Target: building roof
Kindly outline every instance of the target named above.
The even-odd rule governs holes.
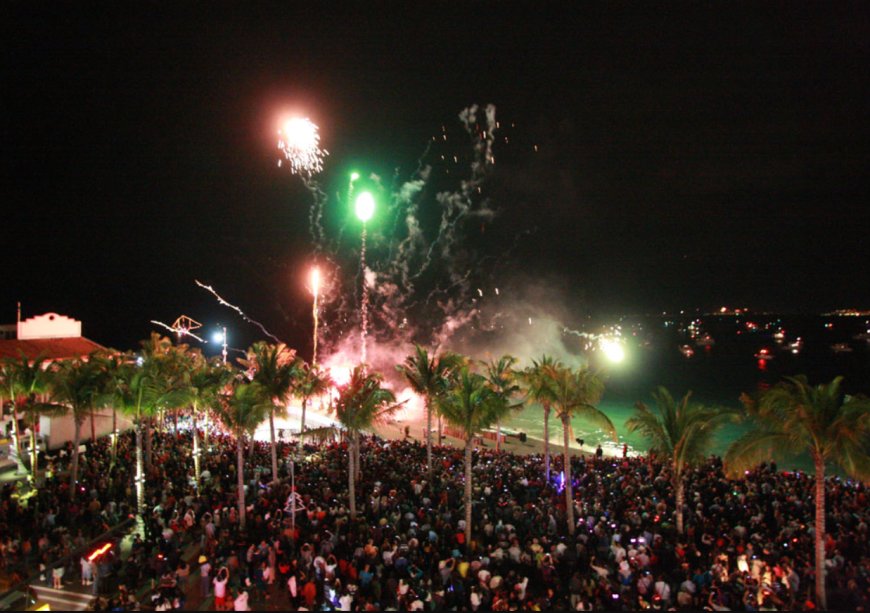
[[[34,359],[40,355],[49,359],[65,359],[86,356],[95,350],[102,350],[106,348],[84,337],[67,337],[65,338],[57,338],[0,340],[0,359],[7,358],[19,358],[22,353],[29,359]]]

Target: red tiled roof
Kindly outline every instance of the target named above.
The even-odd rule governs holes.
[[[19,358],[22,352],[28,359],[33,359],[40,355],[49,359],[61,359],[85,356],[96,350],[104,350],[104,347],[84,337],[70,337],[65,338],[28,339],[24,340],[15,339],[11,340],[0,340],[0,358]]]

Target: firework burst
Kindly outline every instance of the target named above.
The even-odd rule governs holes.
[[[285,123],[282,129],[278,131],[279,138],[278,147],[283,153],[291,172],[305,178],[309,178],[323,170],[323,159],[329,152],[320,148],[320,139],[318,126],[306,118],[292,118]],[[279,166],[283,165],[283,161],[279,160]]]

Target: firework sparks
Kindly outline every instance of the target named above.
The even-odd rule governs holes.
[[[239,307],[232,304],[223,299],[212,287],[195,280],[195,284],[211,293],[218,301],[222,305],[234,310],[247,322],[257,326],[267,336],[276,342],[281,342],[280,339],[271,333],[259,322],[248,317]]]
[[[308,178],[321,172],[323,168],[323,158],[329,153],[319,147],[320,139],[318,126],[306,118],[292,118],[285,123],[283,128],[278,132],[279,138],[278,147],[283,153],[292,173]],[[282,165],[281,160],[278,165]]]
[[[363,179],[384,210],[369,222],[365,241],[347,243],[352,226],[345,218],[334,224],[338,233],[330,235],[326,230],[332,210],[346,210],[342,207],[326,207],[327,197],[311,171],[299,174],[314,198],[308,217],[315,259],[330,262],[334,282],[322,287],[317,297],[318,363],[340,347],[361,346],[364,363],[377,356],[366,355],[376,345],[367,346],[368,336],[380,344],[401,341],[445,343],[462,328],[472,327],[480,314],[481,293],[474,293],[478,286],[490,298],[490,286],[476,250],[463,246],[471,231],[483,230],[497,215],[484,188],[495,157],[493,152],[498,128],[494,106],[469,106],[458,115],[459,131],[448,136],[448,126],[440,126],[410,176],[401,179],[397,168],[391,185],[383,185],[380,177],[368,171],[355,172],[335,199],[352,209],[362,186],[357,181]],[[351,268],[349,254],[359,258],[355,277],[340,278],[338,271]],[[306,131],[289,127],[281,133],[283,146],[290,142],[290,135]],[[460,174],[456,185],[444,174]],[[415,322],[431,321],[431,327],[415,326]],[[434,208],[437,215],[420,214]],[[309,146],[316,141],[307,136]]]
[[[313,340],[312,365],[316,365],[317,361],[318,330],[319,324],[319,314],[318,301],[320,286],[320,272],[319,268],[315,266],[311,271],[310,279],[311,285],[311,289],[313,296],[313,305],[312,309],[313,321]]]

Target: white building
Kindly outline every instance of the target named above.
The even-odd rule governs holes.
[[[51,312],[21,320],[20,313],[16,324],[0,326],[0,360],[8,358],[19,359],[22,355],[31,360],[40,356],[52,361],[86,357],[95,350],[106,350],[103,346],[82,336],[82,322],[66,316]],[[41,441],[48,450],[58,449],[74,438],[74,421],[70,415],[57,417],[41,417],[38,432]],[[112,432],[112,409],[103,409],[94,413],[92,434],[98,437]],[[91,420],[86,420],[81,429],[81,439],[86,442],[92,435]],[[4,413],[0,437],[4,436],[11,427],[12,416]],[[121,431],[130,427],[130,421],[118,415],[118,427]]]

